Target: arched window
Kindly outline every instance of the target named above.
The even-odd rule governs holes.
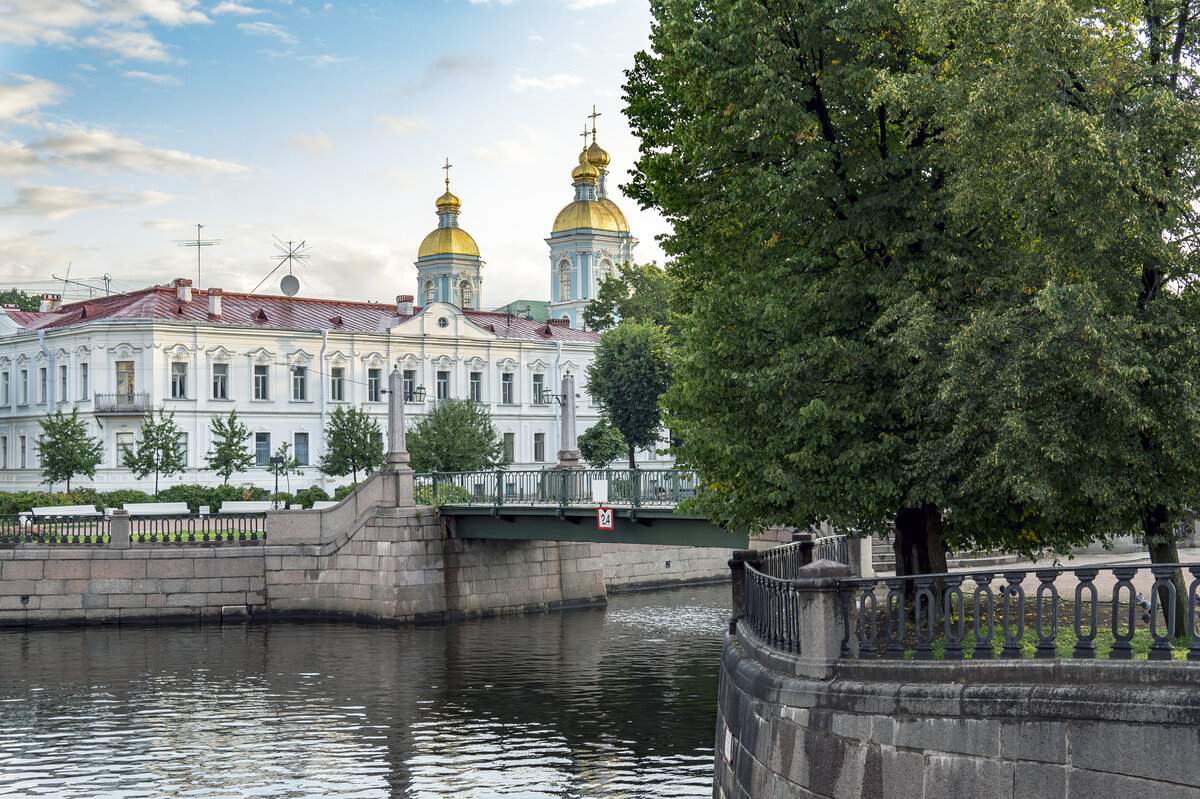
[[[470,280],[465,280],[460,283],[459,291],[460,295],[460,307],[464,309],[469,309],[473,308],[473,289]]]
[[[428,305],[436,301],[436,292],[434,280],[428,280],[425,284],[425,304]]]
[[[559,301],[565,301],[571,299],[571,283],[570,264],[565,260],[559,263]]]
[[[612,262],[606,259],[601,261],[597,270],[597,288],[606,279],[612,277],[613,273],[613,267]]]

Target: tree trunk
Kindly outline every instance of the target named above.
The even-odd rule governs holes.
[[[1143,532],[1151,563],[1179,563],[1177,543],[1172,530],[1168,527],[1166,508],[1160,504],[1143,511]],[[1175,589],[1175,615],[1176,623],[1173,631],[1169,626],[1169,591],[1163,587],[1159,591],[1159,604],[1164,624],[1171,637],[1187,634],[1188,628],[1189,599],[1181,571],[1177,569],[1173,572],[1171,581]]]
[[[916,508],[906,507],[899,510],[895,519],[896,532],[893,543],[896,562],[896,573],[898,577],[920,574],[943,573],[947,570],[946,552],[942,532],[942,519],[939,508],[930,503]]]
[[[637,468],[635,464],[635,446],[630,445],[628,450],[629,454],[629,467],[632,471]]]

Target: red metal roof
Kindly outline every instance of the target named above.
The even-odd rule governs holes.
[[[58,328],[100,320],[167,320],[207,324],[277,328],[346,330],[358,332],[383,332],[402,321],[394,304],[243,294],[221,292],[221,317],[210,317],[207,291],[193,290],[191,302],[179,302],[176,287],[157,286],[128,293],[64,305],[59,311],[43,313],[8,310],[9,319],[29,330]],[[463,313],[471,321],[503,338],[530,340],[596,343],[600,339],[597,333],[523,319],[503,313],[467,310]]]

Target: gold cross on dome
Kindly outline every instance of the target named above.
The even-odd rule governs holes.
[[[446,157],[444,166],[442,167],[446,173],[445,182],[447,190],[449,190],[449,170],[452,166],[449,161]]]
[[[581,134],[584,139],[584,149],[586,149],[587,143],[587,139],[586,137],[590,134],[587,127],[587,123],[585,123],[583,133]]]
[[[596,129],[596,118],[603,113],[595,111],[597,106],[593,105],[593,113],[589,117],[592,121],[592,137],[593,143],[595,143]]]

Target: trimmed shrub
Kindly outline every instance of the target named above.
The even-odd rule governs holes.
[[[358,483],[352,483],[348,485],[336,488],[333,497],[334,500],[339,502],[351,493],[357,488]]]
[[[101,497],[106,508],[120,509],[125,503],[151,503],[155,501],[152,495],[142,491],[134,489],[122,489],[101,493]]]
[[[308,488],[298,490],[295,495],[295,501],[305,508],[311,508],[316,501],[328,501],[331,499],[328,493],[320,487],[315,485]]]
[[[429,485],[422,485],[414,487],[414,497],[417,505],[441,505],[449,503],[461,503],[471,501],[471,496],[469,492],[460,486],[449,484],[442,484],[437,486],[437,493],[434,497],[433,486]]]

